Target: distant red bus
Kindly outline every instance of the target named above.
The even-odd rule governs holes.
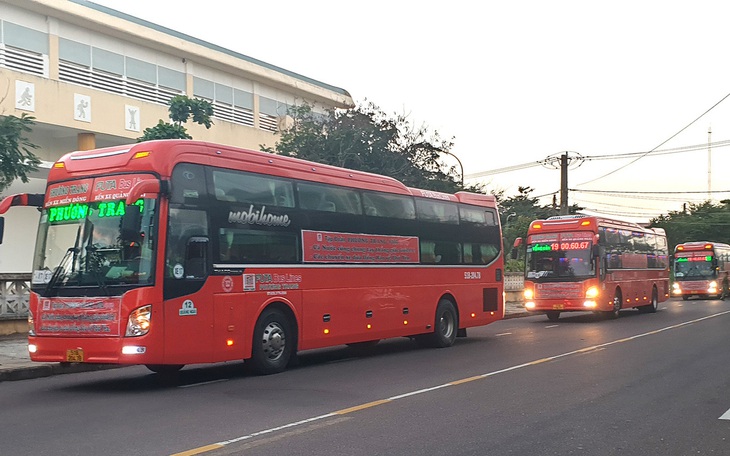
[[[728,290],[728,272],[730,272],[730,244],[704,241],[680,243],[675,247],[674,256],[674,281],[672,285],[672,295],[681,297],[686,300],[693,296],[705,299],[711,297],[723,298]]]
[[[40,203],[42,207],[33,268],[30,307],[30,356],[33,361],[143,364],[157,372],[176,371],[186,364],[244,360],[258,374],[283,371],[297,351],[346,344],[361,348],[371,346],[380,339],[407,336],[437,347],[449,346],[470,327],[488,324],[504,317],[502,235],[495,197],[464,192],[448,194],[409,188],[391,178],[264,153],[201,142],[172,140],[69,153],[53,164],[44,196],[15,195],[0,203],[0,214],[13,205]]]
[[[560,216],[532,222],[528,230],[526,248],[525,308],[529,311],[545,313],[550,320],[557,321],[562,312],[579,311],[592,311],[615,317],[621,309],[634,308],[644,312],[656,312],[659,303],[667,299],[669,295],[669,271],[667,242],[664,230],[645,228],[637,224],[604,218],[603,217],[579,216]]]

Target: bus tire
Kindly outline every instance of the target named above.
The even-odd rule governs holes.
[[[288,340],[293,334],[289,318],[279,309],[269,307],[261,314],[255,325],[252,347],[252,357],[244,363],[248,370],[259,375],[266,375],[278,373],[285,370],[292,356],[293,340]]]
[[[685,295],[683,295],[682,298],[685,302],[686,301],[689,299],[689,296]]]
[[[456,338],[458,331],[458,316],[454,304],[448,299],[442,298],[439,302],[436,310],[433,333],[427,335],[420,340],[428,346],[436,348],[444,348],[452,346]]]
[[[622,297],[621,290],[617,289],[614,296],[613,302],[613,306],[612,310],[604,312],[605,318],[613,319],[618,318],[622,304]]]
[[[651,302],[649,306],[645,306],[639,307],[639,310],[644,312],[651,313],[656,313],[658,309],[658,292],[656,287],[653,287],[652,291],[652,295]]]
[[[185,366],[182,364],[149,364],[145,366],[151,371],[155,373],[163,375],[167,375],[175,373],[181,370]]]
[[[558,311],[547,311],[546,313],[548,320],[554,322],[558,321],[560,316],[560,312]]]

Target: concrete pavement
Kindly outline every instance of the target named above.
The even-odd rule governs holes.
[[[0,337],[0,382],[29,379],[61,374],[83,372],[113,368],[118,366],[109,365],[87,364],[82,363],[76,364],[48,363],[32,362],[27,351],[27,334],[18,333]],[[528,315],[520,302],[508,302],[505,311],[505,318],[513,318]]]

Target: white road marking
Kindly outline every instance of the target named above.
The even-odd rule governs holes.
[[[333,417],[347,414],[393,402],[397,400],[407,398],[445,388],[459,385],[540,364],[558,359],[589,352],[601,351],[607,347],[672,330],[709,319],[729,314],[730,310],[677,324],[640,334],[551,356],[490,372],[458,380],[435,386],[414,391],[384,399],[378,400],[318,416],[271,428],[235,438],[211,444],[174,454],[171,456],[193,456],[222,448],[230,444],[247,440],[263,435]],[[730,410],[729,410],[719,419],[730,419]]]
[[[560,325],[549,325],[545,327],[546,329],[558,327]]]
[[[500,333],[495,335],[496,337],[507,336],[505,335],[510,335],[513,333],[509,332],[505,332],[507,333]]]
[[[723,415],[719,417],[719,419],[724,420],[730,420],[730,409],[723,414]]]

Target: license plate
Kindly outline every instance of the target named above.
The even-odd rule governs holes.
[[[560,310],[564,309],[564,304],[555,304],[554,306],[553,304],[553,309],[556,310]]]
[[[84,362],[84,360],[83,349],[69,349],[66,353],[66,361],[69,362]]]

